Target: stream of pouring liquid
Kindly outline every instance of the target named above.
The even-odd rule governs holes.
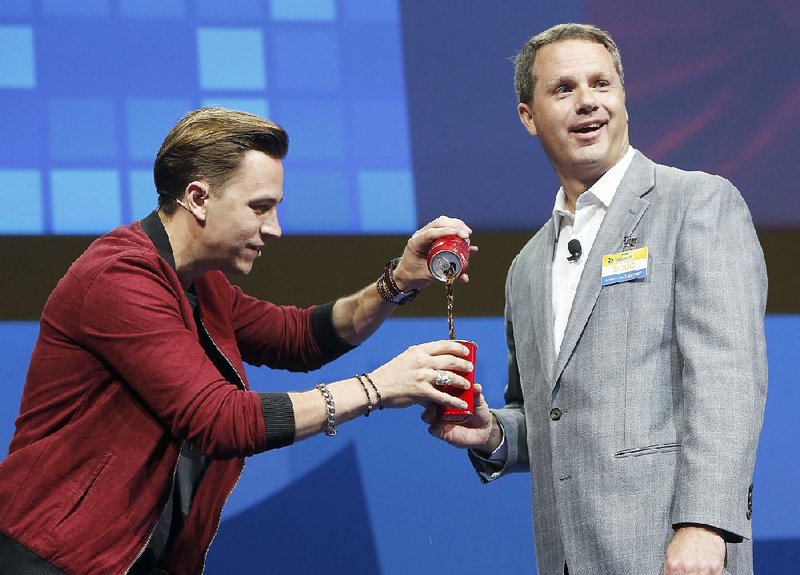
[[[455,334],[453,312],[454,303],[453,288],[455,276],[451,274],[448,274],[445,286],[447,309],[447,313],[449,333],[449,340],[455,340]]]

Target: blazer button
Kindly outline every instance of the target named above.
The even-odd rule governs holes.
[[[551,420],[556,421],[560,420],[560,419],[562,415],[562,411],[558,408],[553,408],[550,412],[550,416]]]

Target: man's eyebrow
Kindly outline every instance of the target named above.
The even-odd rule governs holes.
[[[280,199],[276,199],[272,197],[257,198],[252,200],[251,204],[268,204],[272,205],[282,203],[285,198],[286,197],[282,195]]]
[[[554,88],[559,86],[563,84],[569,84],[573,82],[573,77],[568,75],[560,75],[546,82],[545,81],[545,86],[549,88]]]

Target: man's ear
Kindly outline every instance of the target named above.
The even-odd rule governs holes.
[[[523,103],[518,103],[518,114],[521,122],[530,135],[537,136],[538,134],[533,117],[531,105]]]
[[[206,222],[207,202],[209,195],[208,186],[206,182],[200,181],[193,181],[187,186],[185,195],[186,199],[186,207],[200,222]]]

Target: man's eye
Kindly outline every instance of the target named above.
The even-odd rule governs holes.
[[[268,212],[269,210],[269,206],[259,205],[257,206],[253,206],[253,209],[257,214],[262,215]]]
[[[570,92],[571,92],[571,88],[569,86],[565,85],[560,85],[562,86],[557,87],[555,91],[556,94],[566,94]]]
[[[595,86],[599,88],[606,88],[610,86],[610,82],[606,80],[600,80],[596,82]]]

